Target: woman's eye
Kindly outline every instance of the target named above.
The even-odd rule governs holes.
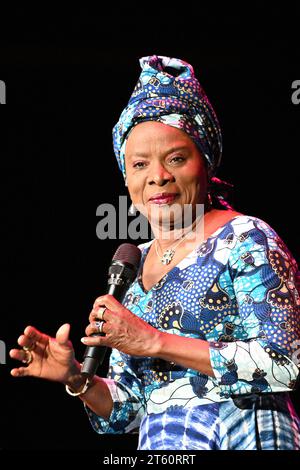
[[[175,156],[171,158],[169,162],[172,163],[180,163],[184,161],[185,160],[183,156],[177,155],[179,156]]]
[[[136,162],[133,164],[133,168],[135,168],[139,169],[144,167],[145,166],[145,162]]]

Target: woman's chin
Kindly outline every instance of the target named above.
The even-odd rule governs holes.
[[[184,206],[178,203],[174,204],[163,204],[155,205],[151,204],[147,206],[147,217],[151,225],[161,228],[174,230],[175,229],[187,228],[191,226],[195,218],[194,210],[192,205],[188,204]]]

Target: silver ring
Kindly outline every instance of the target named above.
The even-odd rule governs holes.
[[[98,329],[99,333],[102,333],[103,331],[103,326],[105,322],[103,321],[99,321],[101,322],[95,322],[95,325]]]
[[[34,350],[36,346],[36,343],[34,343],[30,346],[26,346],[28,347],[24,346],[23,349],[25,351],[29,351],[29,352]]]
[[[30,350],[26,349],[23,348],[24,352],[25,350],[26,355],[26,359],[22,360],[22,362],[28,365],[33,361],[33,356]]]
[[[107,309],[106,307],[99,307],[99,309],[97,313],[97,319],[98,317],[101,321],[105,319],[103,317],[104,315],[104,314]]]

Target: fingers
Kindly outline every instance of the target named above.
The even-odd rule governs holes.
[[[109,341],[107,337],[105,336],[88,336],[90,337],[85,337],[81,338],[81,342],[86,345],[89,346],[109,346]]]
[[[18,343],[22,348],[24,347],[32,349],[36,342],[26,336],[27,335],[21,335],[18,339]]]
[[[56,334],[56,340],[60,345],[65,346],[69,346],[69,340],[70,328],[70,324],[63,324],[58,330]]]
[[[89,316],[89,322],[92,323],[92,322],[97,320],[104,321],[108,320],[109,316],[109,312],[108,308],[100,306],[98,306],[98,307],[92,310]]]
[[[28,352],[23,350],[16,349],[12,349],[9,353],[10,357],[13,359],[25,362],[28,360]],[[14,377],[19,377],[30,376],[30,371],[28,365],[27,367],[13,368],[10,373]]]
[[[89,316],[89,321],[90,323],[87,327],[85,331],[87,337],[82,338],[81,341],[86,345],[95,346],[104,345],[108,345],[109,339],[107,336],[100,336],[92,337],[91,335],[95,334],[99,334],[101,329],[101,333],[109,334],[109,330],[116,321],[120,321],[120,318],[118,318],[123,310],[124,310],[124,306],[119,302],[111,295],[107,294],[108,295],[101,296],[96,299],[93,305],[93,309]],[[99,331],[99,324],[103,322],[102,326]],[[105,307],[105,310],[102,308]]]
[[[27,352],[23,350],[16,349],[12,349],[9,353],[10,357],[13,359],[18,360],[23,362],[24,361],[27,359]]]
[[[24,334],[19,337],[17,342],[22,348],[27,347],[25,348],[33,349],[36,343],[43,340],[43,339],[47,338],[47,336],[41,333],[36,329],[33,327],[29,326],[25,328],[24,333]]]
[[[97,319],[97,311],[96,311],[93,309],[90,314],[89,317],[89,319],[88,319],[90,323],[91,323]]]
[[[21,368],[16,368],[11,370],[11,372],[10,372],[13,377],[22,377],[29,376],[30,374],[27,367],[19,367]]]
[[[91,322],[87,327],[85,330],[86,335],[89,336],[93,334],[106,333],[107,333],[107,323],[103,321],[97,321],[95,322]]]
[[[32,362],[32,352],[28,352],[35,349],[37,342],[42,340],[45,335],[39,332],[38,330],[31,326],[27,326],[24,331],[24,333],[19,337],[17,342],[22,348],[26,348],[28,350],[20,349],[13,349],[9,352],[10,358],[29,364],[28,360],[31,359]],[[15,377],[26,376],[24,375],[29,375],[28,366],[24,367],[16,368],[11,370],[11,375]]]
[[[24,331],[25,336],[27,336],[32,342],[37,342],[41,340],[42,340],[45,335],[39,331],[35,328],[31,326],[27,326]]]
[[[32,348],[38,341],[42,341],[46,336],[40,332],[35,328],[31,326],[27,326],[24,331],[24,334],[19,337],[17,342],[21,347]]]
[[[89,322],[91,323],[97,319],[106,321],[114,316],[114,314],[119,314],[125,307],[119,302],[111,295],[107,294],[108,295],[101,296],[96,299],[93,305],[93,308],[89,316]]]
[[[106,295],[98,297],[94,303],[93,308],[93,309],[97,309],[100,306],[106,307],[110,310],[114,312],[116,312],[120,311],[123,307],[123,305],[115,299],[116,298],[109,294]]]

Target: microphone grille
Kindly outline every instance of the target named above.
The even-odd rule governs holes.
[[[141,250],[136,246],[132,244],[126,243],[124,243],[118,247],[113,257],[113,261],[118,261],[127,263],[135,267],[136,268],[139,266],[141,257]]]

